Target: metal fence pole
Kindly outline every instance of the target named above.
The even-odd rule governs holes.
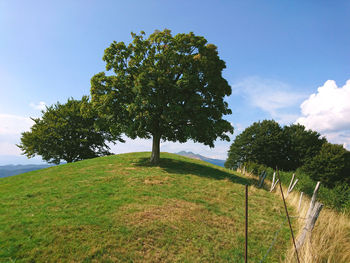
[[[290,229],[292,237],[295,250],[298,263],[300,263],[298,253],[296,246],[295,240],[289,216],[288,211],[285,200],[282,188],[279,172],[278,168],[277,170],[277,173],[279,181],[280,189],[284,205],[286,213],[286,217],[287,216]]]

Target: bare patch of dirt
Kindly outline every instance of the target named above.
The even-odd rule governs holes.
[[[140,225],[150,224],[155,221],[166,223],[168,222],[172,223],[181,222],[179,221],[205,222],[205,223],[219,228],[228,227],[233,227],[234,223],[233,219],[225,216],[221,216],[214,214],[201,205],[195,203],[189,202],[182,200],[176,200],[172,199],[162,205],[157,206],[157,205],[148,206],[135,204],[125,207],[125,209],[130,210],[142,210],[128,214],[126,220],[127,224]]]
[[[162,176],[149,176],[151,177],[147,177],[144,181],[144,184],[149,185],[155,185],[168,184],[171,180],[171,178],[167,176],[166,177]]]
[[[114,170],[109,170],[105,172],[109,174],[125,175],[129,175],[129,172],[128,172],[123,169],[112,169]]]
[[[106,182],[110,182],[116,179],[118,177],[116,176],[103,176],[105,177],[100,177],[96,180],[99,181]]]
[[[204,208],[194,203],[188,202],[181,200],[170,200],[170,201],[160,206],[154,205],[145,207],[144,205],[137,207],[140,205],[131,205],[127,208],[132,209],[142,209],[142,211],[134,212],[136,213],[129,214],[128,218],[128,222],[135,225],[139,225],[146,224],[153,221],[168,222],[174,222],[180,220],[184,218],[189,219],[195,219],[194,212],[196,211],[198,212]]]
[[[136,170],[138,168],[134,167],[127,167],[123,169],[127,170]]]

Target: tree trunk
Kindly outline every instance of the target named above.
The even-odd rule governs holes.
[[[152,153],[151,156],[150,162],[153,164],[158,164],[160,159],[160,135],[153,135]]]

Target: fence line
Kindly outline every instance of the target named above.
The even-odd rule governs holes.
[[[288,219],[289,226],[291,233],[295,250],[296,257],[298,262],[300,263],[299,258],[298,251],[302,246],[306,238],[307,234],[313,230],[314,226],[323,207],[323,204],[316,202],[317,193],[320,186],[320,182],[317,182],[312,198],[310,202],[310,205],[305,218],[298,216],[289,216],[284,196],[281,182],[278,169],[277,170],[277,174],[278,178],[275,177],[276,173],[274,172],[270,191],[271,193],[276,186],[278,182],[279,183],[286,214],[286,218],[281,224],[279,228],[275,231],[273,239],[267,251],[261,260],[260,263],[264,262],[277,240],[278,235],[282,228],[286,220]],[[305,225],[303,228],[302,232],[299,236],[296,243],[290,221],[290,218],[299,219],[305,220]],[[249,261],[248,260],[248,234],[247,230],[248,224],[248,185],[246,185],[246,229],[245,236],[246,234],[245,251],[245,262]],[[297,178],[294,182],[295,174],[293,174],[292,178],[287,191],[287,196],[293,189],[299,180]],[[259,187],[263,186],[264,180],[268,174],[264,171],[259,175],[258,186]],[[303,194],[303,192],[301,192],[297,211],[299,212],[301,205]],[[244,165],[243,170],[243,175],[247,174],[246,173],[246,169]],[[238,171],[242,173],[242,168]]]
[[[285,223],[287,218],[284,218],[284,220],[280,225],[279,229],[276,231],[275,232],[273,240],[269,247],[267,251],[259,263],[262,263],[266,258],[274,245],[277,240],[277,237],[279,233],[282,229],[284,224]]]
[[[290,221],[289,214],[288,216],[288,211],[285,200],[282,187],[281,180],[280,180],[279,184],[284,205],[286,214],[288,221],[292,237],[294,246],[297,259],[298,263],[300,263],[299,257],[298,255],[298,251],[296,245],[294,236],[292,227]],[[279,172],[279,171],[280,170],[276,169],[277,171],[278,179],[280,179]]]

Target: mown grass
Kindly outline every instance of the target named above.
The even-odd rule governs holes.
[[[240,262],[244,262],[244,185],[249,184],[249,262],[259,262],[272,242],[274,233],[285,217],[283,205],[280,198],[262,189],[255,188],[253,181],[225,169],[201,161],[166,153],[161,154],[161,162],[159,166],[152,166],[148,164],[149,153],[132,153],[99,158],[63,165],[6,178],[0,178],[0,262]],[[290,244],[290,231],[285,223],[275,245],[265,262],[281,262]]]

